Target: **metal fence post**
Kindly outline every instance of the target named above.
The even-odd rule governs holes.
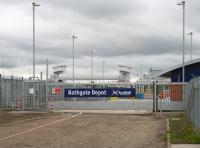
[[[2,107],[2,75],[0,73],[0,107]]]
[[[48,90],[49,86],[48,85],[48,81],[45,82],[46,88],[46,109],[44,110],[48,111],[49,102],[48,95]]]
[[[11,77],[11,97],[12,101],[10,102],[9,103],[9,107],[11,102],[12,104],[14,101],[14,79],[12,75]],[[16,99],[15,101],[15,107],[16,105]]]
[[[24,78],[22,76],[22,111],[24,111]]]
[[[156,82],[154,80],[153,85],[153,112],[156,112]]]
[[[158,112],[159,108],[158,107],[158,92],[156,92],[160,90],[158,90],[159,88],[158,86],[155,81],[155,100],[156,98],[155,109],[156,107],[155,111]]]

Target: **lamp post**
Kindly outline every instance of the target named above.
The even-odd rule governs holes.
[[[190,35],[191,39],[191,46],[190,44],[191,51],[190,56],[190,60],[192,60],[192,55],[193,53],[192,52],[193,48],[192,50],[193,46],[193,32],[191,32],[187,35]]]
[[[49,68],[49,61],[50,60],[46,59],[46,82],[48,82],[48,78]]]
[[[75,38],[79,38],[74,35],[72,36],[73,42],[73,86],[74,84],[74,62],[75,56],[75,52],[74,49],[75,51],[75,46],[74,42]]]
[[[93,58],[95,51],[96,50],[92,50],[91,53],[91,83],[93,83]]]
[[[4,57],[2,55],[2,74],[4,77]]]
[[[104,84],[104,72],[105,60],[103,60],[103,86]]]
[[[32,3],[33,9],[33,82],[35,79],[35,7],[36,7],[41,5],[35,3],[35,2]]]
[[[182,68],[182,81],[184,84],[185,80],[185,1],[182,1],[177,4],[178,5],[182,6],[183,10],[183,30],[182,41],[183,39],[182,44],[183,52],[183,56],[182,61],[183,59]]]

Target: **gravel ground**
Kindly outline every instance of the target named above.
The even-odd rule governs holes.
[[[48,117],[53,115],[57,115],[60,113],[51,113],[35,112],[30,112],[26,113],[20,112],[14,112],[4,111],[0,111],[0,125],[2,124],[6,124],[16,122],[27,120],[36,118],[40,117],[43,118]]]
[[[166,147],[164,140],[164,134],[166,130],[166,120],[157,118],[152,115],[120,115],[98,114],[89,114],[63,113],[58,115],[52,116],[45,116],[45,118],[40,118],[32,121],[28,121],[12,124],[0,124],[0,147],[5,148],[14,148],[18,147],[23,148],[29,147],[38,148],[105,148],[162,148]]]

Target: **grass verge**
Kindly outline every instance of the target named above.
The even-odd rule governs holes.
[[[169,129],[170,136],[170,140],[172,144],[200,144],[200,135],[196,130],[192,128],[192,124],[190,123],[187,124],[185,123],[183,118],[178,119],[174,120],[173,119],[172,117],[169,121],[170,131]]]

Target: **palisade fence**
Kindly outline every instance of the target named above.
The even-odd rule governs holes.
[[[64,97],[64,91],[65,89],[74,88],[80,89],[81,88],[92,88],[96,89],[107,88],[125,88],[123,87],[127,88],[131,86],[127,84],[120,85],[116,84],[105,84],[107,85],[99,84],[86,84],[88,83],[82,84],[75,84],[73,87],[73,84],[71,84],[51,82],[51,83],[46,84],[48,85],[47,90],[48,88],[48,95],[50,102],[52,99],[57,102],[62,101],[112,101],[110,100],[115,101],[120,100],[115,97],[82,97]],[[52,90],[57,87],[59,87],[61,89],[61,93],[52,93]],[[129,98],[130,101],[134,99],[133,98]],[[120,98],[123,99],[128,99],[126,98]]]
[[[47,83],[44,81],[24,81],[23,86],[23,97],[20,98],[21,109],[24,110],[30,110],[47,111],[48,109],[48,100],[49,98],[47,92],[48,92],[47,87]]]
[[[124,88],[133,87],[128,84],[76,84],[74,87],[73,84],[69,84],[52,82],[38,81],[40,80],[34,81],[26,80],[22,78],[4,77],[0,77],[0,108],[9,108],[21,110],[30,110],[47,111],[50,107],[52,102],[57,103],[66,104],[70,104],[70,103],[79,105],[82,103],[93,105],[100,103],[109,104],[119,104],[120,101],[122,105],[127,104],[130,106],[130,109],[137,109],[139,105],[142,109],[146,110],[145,103],[148,109],[153,107],[157,110],[184,110],[187,103],[187,109],[186,114],[188,119],[194,120],[195,125],[199,117],[195,118],[199,114],[196,112],[200,111],[197,105],[200,105],[198,101],[200,80],[194,80],[188,84],[184,84],[185,86],[185,98],[182,99],[182,83],[157,83],[145,85],[141,84],[135,85],[136,90],[136,94],[140,93],[144,94],[144,101],[134,101],[133,97],[128,98],[106,97],[95,97],[97,98],[89,97],[74,97],[64,98],[64,90],[67,88],[109,88],[109,87],[113,88],[120,87]],[[60,89],[60,93],[53,93],[53,90],[58,87]],[[157,101],[156,106],[154,105]],[[193,100],[190,98],[194,98]],[[189,113],[192,112],[192,114]]]
[[[4,77],[3,76],[2,78],[0,74],[0,106],[2,108],[16,108],[16,105],[17,99],[22,97],[23,95],[23,80],[24,82],[23,78]]]
[[[64,90],[67,88],[93,88],[114,87],[130,87],[130,85],[126,84],[106,84],[106,86],[105,86],[101,84],[100,85],[94,84],[76,84],[74,87],[73,84],[58,83],[54,82],[50,82],[35,80],[34,82],[26,79],[21,78],[7,77],[1,77],[1,74],[0,76],[0,108],[14,109],[21,110],[30,110],[47,111],[51,106],[52,101],[56,102],[63,101],[67,102],[74,101],[78,102],[81,101],[110,101],[111,99],[112,98],[101,97],[97,98],[89,97],[75,98],[71,97],[67,98],[64,97]],[[52,90],[57,87],[61,88],[61,93],[52,93]],[[134,99],[132,98],[131,97],[130,101]]]
[[[42,111],[47,109],[48,108],[46,88],[46,82],[44,81],[37,81],[33,82],[22,78],[10,77],[2,77],[0,74],[0,108],[14,109],[21,110],[38,110]]]
[[[185,98],[188,100],[186,106],[185,114],[185,118],[186,122],[191,122],[194,128],[196,128],[200,129],[200,78],[195,78],[197,79],[194,79],[186,85],[185,90]]]

